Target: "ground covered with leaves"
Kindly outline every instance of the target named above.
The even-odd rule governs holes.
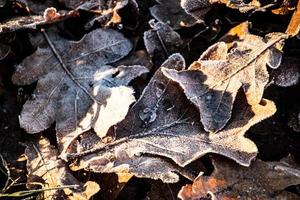
[[[86,0],[0,0],[0,199],[54,199],[85,200],[89,199],[118,200],[169,200],[173,199],[190,200],[194,199],[211,200],[258,199],[296,200],[300,198],[300,1],[293,0]]]

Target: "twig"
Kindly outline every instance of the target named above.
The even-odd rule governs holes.
[[[80,84],[80,83],[73,74],[69,71],[67,67],[64,63],[60,55],[57,51],[54,45],[50,39],[48,35],[44,29],[41,29],[41,31],[44,37],[49,45],[51,50],[59,62],[61,66],[63,69],[74,83],[80,88],[95,102],[99,104],[101,103],[97,101],[94,96],[92,96],[86,88]]]

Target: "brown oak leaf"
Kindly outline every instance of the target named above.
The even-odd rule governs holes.
[[[196,20],[191,16],[186,13],[183,9],[180,4],[180,0],[167,0],[169,1],[163,0],[155,0],[160,4],[154,6],[150,8],[151,15],[156,19],[161,22],[167,24],[175,30],[184,27],[189,27],[193,26],[196,22]]]
[[[283,160],[279,162],[266,162],[259,160],[254,161],[249,168],[240,166],[233,162],[219,157],[213,157],[214,172],[209,176],[200,176],[191,184],[184,186],[179,193],[178,197],[183,200],[190,200],[203,199],[207,198],[213,200],[233,200],[238,199],[243,200],[258,199],[256,200],[269,199],[273,199],[280,200],[284,199],[291,200],[299,199],[298,195],[283,190],[289,186],[300,184],[300,169],[295,163],[291,163],[288,159],[287,161]]]
[[[251,106],[259,103],[263,95],[264,89],[269,80],[269,75],[267,69],[267,63],[273,63],[269,65],[275,65],[279,62],[277,57],[277,53],[272,52],[274,48],[270,48],[285,37],[285,34],[276,33],[272,33],[267,36],[268,40],[266,41],[262,38],[258,36],[250,34],[246,35],[243,40],[237,40],[231,49],[223,42],[219,42],[211,46],[201,55],[199,59],[195,62],[186,70],[177,71],[172,69],[163,69],[163,73],[169,78],[179,83],[188,99],[199,109],[202,122],[206,131],[216,132],[222,129],[230,119],[234,101],[239,89],[242,87],[247,97],[247,101]],[[276,59],[272,58],[276,55]]]
[[[99,185],[95,182],[89,181],[84,184],[78,181],[72,174],[68,169],[66,163],[58,158],[58,153],[55,147],[51,145],[49,141],[44,138],[40,138],[36,143],[32,143],[28,144],[25,150],[25,154],[27,158],[27,168],[28,172],[27,183],[27,187],[30,189],[34,189],[37,185],[37,183],[41,183],[38,186],[42,185],[45,190],[42,194],[39,195],[39,199],[44,199],[48,200],[57,199],[82,200],[86,200],[89,199],[100,190]],[[62,188],[60,189],[52,189],[54,188]]]
[[[199,114],[196,108],[188,100],[180,89],[179,85],[165,77],[160,69],[158,69],[139,99],[130,110],[125,119],[116,126],[115,139],[106,143],[100,141],[87,149],[84,144],[73,148],[80,151],[64,154],[63,158],[69,161],[78,157],[79,162],[74,164],[73,169],[79,170],[83,168],[97,172],[128,172],[140,177],[147,177],[157,179],[161,179],[166,182],[173,182],[178,180],[174,175],[173,171],[177,171],[164,162],[158,159],[162,157],[170,159],[180,167],[183,167],[207,153],[212,152],[226,156],[243,165],[248,166],[257,153],[256,145],[250,140],[244,137],[245,132],[253,125],[274,114],[276,109],[273,102],[266,100],[262,100],[262,104],[257,104],[252,106],[246,105],[243,100],[235,109],[231,120],[224,129],[217,134],[205,132],[199,120]],[[182,69],[185,67],[183,58],[178,54],[173,54],[162,66],[162,68],[169,68]],[[86,139],[92,141],[94,139]]]
[[[130,41],[117,31],[98,29],[86,35],[86,36],[78,42],[73,42],[61,39],[53,42],[53,44],[61,56],[63,61],[68,69],[64,69],[60,64],[49,47],[39,47],[36,52],[24,59],[17,67],[12,79],[15,84],[22,85],[26,85],[38,81],[35,91],[31,98],[25,104],[19,118],[21,127],[25,129],[28,133],[36,133],[47,129],[52,123],[56,122],[56,128],[58,141],[64,151],[70,142],[83,132],[93,128],[100,138],[105,136],[107,131],[110,127],[123,119],[126,115],[130,105],[135,101],[133,88],[125,87],[131,80],[140,75],[147,72],[147,68],[139,65],[114,67],[107,64],[118,61],[129,53],[132,47]]]

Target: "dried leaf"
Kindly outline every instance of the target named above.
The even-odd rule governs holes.
[[[287,29],[286,32],[289,36],[295,36],[299,33],[300,29],[300,1],[298,1],[297,7],[295,11],[294,12]]]
[[[113,30],[98,29],[86,35],[86,36],[78,42],[72,42],[61,39],[53,42],[54,45],[69,69],[64,69],[52,53],[49,47],[38,48],[37,51],[27,58],[18,66],[12,78],[14,83],[20,85],[25,85],[30,84],[38,80],[37,86],[32,98],[25,103],[20,118],[20,125],[29,133],[36,133],[47,129],[52,123],[56,122],[57,137],[62,149],[68,148],[68,144],[80,134],[92,128],[95,130],[99,137],[105,136],[109,127],[120,121],[125,117],[130,104],[135,101],[133,89],[125,86],[134,78],[148,71],[145,67],[139,65],[114,67],[106,65],[119,60],[128,54],[132,47],[130,41],[126,39],[123,35]]]
[[[152,19],[149,23],[152,29],[145,32],[144,33],[144,41],[146,49],[149,54],[155,62],[154,65],[159,66],[173,53],[177,53],[181,52],[185,45],[179,34],[173,30],[170,26],[164,23],[160,22],[156,22]]]
[[[50,9],[46,9],[43,16],[37,15],[18,17],[11,19],[3,23],[0,23],[0,33],[3,33],[16,31],[22,29],[36,29],[37,27],[38,26],[55,23],[66,19],[71,17],[75,17],[79,14],[78,13],[74,11],[66,12],[62,12],[60,13],[56,12],[56,9],[52,8]],[[52,16],[56,16],[53,18],[44,18],[49,16],[49,11],[51,11]],[[55,9],[55,13],[53,13],[53,12]]]
[[[229,51],[227,45],[223,42],[216,43],[210,47],[201,55],[199,59],[190,66],[188,70],[179,71],[167,69],[162,71],[167,77],[179,83],[188,99],[196,105],[200,112],[201,120],[206,131],[216,132],[222,129],[230,119],[233,105],[238,90],[242,87],[247,97],[247,100],[250,105],[254,105],[260,102],[263,94],[264,88],[268,82],[269,77],[266,64],[272,62],[273,64],[280,61],[273,61],[278,59],[272,58],[278,55],[270,52],[275,48],[270,49],[274,44],[283,39],[285,35],[277,33],[273,33],[269,35],[269,40],[266,42],[260,37],[248,33],[243,40],[235,42],[235,46]]]
[[[163,0],[155,0],[160,4],[154,6],[150,8],[151,15],[160,22],[167,24],[175,30],[184,27],[189,27],[193,26],[196,22],[194,18],[187,14],[182,8],[180,4],[180,0],[167,0],[169,1]]]
[[[292,12],[293,8],[293,7],[292,3],[293,4],[291,0],[283,0],[281,3],[280,7],[272,10],[272,13],[278,15],[286,15]]]
[[[75,158],[81,159],[76,168],[77,170],[83,168],[97,172],[128,172],[140,177],[146,177],[156,179],[160,179],[165,182],[173,182],[178,180],[172,171],[177,171],[175,167],[171,167],[157,158],[165,157],[170,159],[181,167],[183,167],[207,153],[212,152],[226,156],[247,167],[256,155],[257,149],[254,143],[244,137],[245,132],[253,125],[275,113],[275,106],[271,101],[263,100],[261,104],[257,104],[251,107],[241,103],[236,109],[230,122],[223,130],[216,134],[205,132],[199,121],[199,114],[193,104],[189,103],[184,94],[180,90],[179,85],[163,76],[161,69],[158,69],[146,88],[140,98],[131,109],[124,121],[117,125],[116,132],[116,140],[106,143],[100,142],[88,150],[80,151],[63,155],[66,160],[71,160]],[[178,54],[173,54],[161,67],[180,69],[184,68],[184,59]]]
[[[48,199],[46,200],[56,199],[83,200],[89,199],[100,190],[99,185],[95,182],[89,181],[83,184],[76,179],[71,173],[68,169],[64,161],[60,160],[58,157],[58,153],[55,147],[51,145],[47,139],[41,138],[36,144],[32,143],[28,145],[25,151],[25,154],[27,158],[27,164],[28,176],[27,185],[29,189],[33,189],[36,184],[39,183],[43,186],[43,189],[52,188],[62,187],[64,189],[56,190],[48,190],[44,191],[42,195],[38,195],[40,199]]]
[[[242,1],[222,0],[181,0],[181,5],[188,14],[190,14],[196,19],[202,22],[205,15],[211,8],[213,4],[224,4],[228,7],[233,9],[237,9],[241,12],[246,12],[260,8],[260,4],[258,0]]]
[[[211,176],[199,176],[192,185],[187,185],[182,188],[178,195],[179,198],[183,200],[187,200],[207,198],[210,195],[212,200],[220,200],[239,199],[243,200],[258,199],[275,199],[279,200],[286,199],[290,200],[299,199],[298,195],[283,190],[287,187],[293,185],[300,184],[300,170],[298,166],[284,161],[276,162],[266,162],[258,160],[252,163],[251,167],[247,168],[237,165],[237,164],[223,158],[213,158],[213,164],[215,168]]]
[[[121,23],[121,18],[118,13],[119,10],[130,4],[131,5],[137,10],[138,10],[138,8],[137,3],[133,0],[90,0],[86,1],[78,0],[60,0],[61,2],[65,4],[66,7],[78,10],[82,10],[91,11],[98,15],[99,16],[96,16],[91,20],[87,23],[86,28],[90,28],[94,23],[96,21],[105,26],[109,26],[113,24],[117,24]]]

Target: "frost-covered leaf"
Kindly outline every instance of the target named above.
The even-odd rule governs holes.
[[[161,22],[167,24],[174,29],[179,29],[183,27],[189,27],[193,26],[196,22],[196,20],[191,16],[186,13],[183,9],[180,4],[180,0],[167,0],[169,1],[163,0],[156,0],[158,4],[150,8],[151,15],[156,19]]]
[[[172,53],[177,53],[181,52],[185,45],[179,34],[173,30],[170,26],[164,23],[160,22],[156,22],[152,19],[149,23],[152,29],[145,32],[144,33],[144,41],[146,49],[149,54],[152,58],[154,63],[156,66],[160,66]]]
[[[196,19],[202,22],[205,15],[211,8],[213,4],[224,4],[228,7],[233,9],[237,9],[241,12],[246,12],[260,8],[260,4],[258,0],[243,1],[241,0],[234,1],[230,0],[181,0],[181,5],[185,10],[185,11],[191,15]]]
[[[113,30],[98,29],[86,35],[86,36],[78,42],[72,42],[62,39],[52,42],[61,56],[68,69],[63,69],[49,47],[38,48],[36,52],[24,59],[22,63],[18,65],[16,71],[13,76],[13,83],[20,85],[26,85],[38,81],[37,86],[33,95],[24,105],[20,118],[20,125],[29,133],[36,133],[46,129],[53,123],[56,122],[56,128],[59,144],[63,145],[63,149],[68,148],[68,144],[79,135],[85,131],[93,128],[100,137],[104,137],[109,127],[122,120],[126,114],[130,104],[135,101],[133,89],[125,86],[134,78],[148,71],[145,67],[139,65],[114,67],[106,64],[116,62],[128,54],[132,47],[130,41],[121,34]]]
[[[291,163],[290,160],[277,162],[266,162],[259,160],[254,161],[249,168],[243,167],[223,158],[213,158],[214,171],[211,176],[200,176],[191,184],[184,186],[179,193],[178,197],[183,200],[206,199],[209,195],[211,200],[219,200],[238,199],[242,200],[259,199],[269,199],[284,200],[282,199],[292,200],[299,199],[298,195],[283,190],[289,186],[300,184],[300,168],[295,163]]]
[[[44,11],[44,15],[34,15],[30,16],[18,17],[11,19],[2,23],[0,23],[0,33],[3,33],[16,31],[22,29],[36,29],[38,25],[39,26],[53,23],[58,22],[64,20],[68,18],[77,16],[78,13],[73,11],[67,12],[57,12],[55,8],[48,8]]]
[[[81,159],[75,169],[83,168],[97,172],[118,172],[123,171],[131,173],[137,176],[147,177],[156,179],[159,178],[166,182],[171,182],[175,180],[174,175],[167,164],[156,159],[153,163],[153,158],[165,157],[172,160],[181,167],[183,167],[207,153],[212,152],[226,156],[247,167],[256,155],[257,149],[254,143],[248,139],[244,137],[245,132],[253,125],[274,114],[276,108],[272,101],[262,100],[262,104],[257,104],[251,107],[241,101],[234,111],[232,119],[223,130],[218,133],[208,133],[204,131],[199,119],[199,113],[192,103],[188,101],[178,85],[163,75],[161,69],[158,69],[146,88],[140,98],[131,109],[125,119],[117,125],[115,133],[116,138],[112,141],[107,143],[99,142],[88,150],[81,151],[79,147],[88,145],[79,145],[73,148],[80,150],[61,156],[68,160],[76,158]],[[164,68],[170,68],[181,69],[185,67],[183,58],[178,54],[174,54],[161,66]]]
[[[222,129],[230,119],[234,101],[239,89],[242,87],[247,97],[247,101],[251,105],[257,104],[261,101],[264,89],[269,79],[269,75],[267,69],[267,65],[271,60],[276,63],[272,57],[277,55],[270,52],[275,48],[271,47],[286,36],[283,34],[277,33],[268,34],[268,41],[264,41],[264,39],[255,35],[247,34],[243,40],[238,40],[234,43],[233,47],[229,50],[227,45],[223,42],[219,42],[211,46],[201,55],[199,59],[190,66],[188,70],[178,71],[164,68],[163,73],[169,78],[179,83],[188,99],[196,105],[200,112],[201,120],[204,126],[205,130],[215,132]]]
[[[298,83],[300,76],[300,60],[299,58],[287,57],[283,59],[283,61],[278,69],[274,69],[271,73],[271,76],[274,83],[275,84],[282,87],[287,87],[295,85]]]
[[[96,15],[94,18],[87,23],[86,28],[87,28],[91,27],[94,23],[96,21],[105,26],[109,26],[113,24],[118,24],[121,22],[121,18],[118,13],[118,11],[128,5],[134,7],[137,11],[138,9],[137,3],[133,0],[89,0],[85,1],[79,0],[60,0],[60,2],[64,3],[66,7],[78,10],[82,10],[91,11],[95,13]]]
[[[99,185],[95,182],[89,181],[84,184],[78,181],[72,174],[68,169],[66,163],[62,160],[58,158],[58,153],[55,147],[51,145],[49,141],[44,138],[40,138],[36,143],[32,143],[28,144],[26,149],[25,154],[27,158],[27,169],[28,171],[27,186],[29,189],[33,189],[41,185],[43,186],[43,189],[60,188],[62,189],[45,190],[42,194],[39,195],[39,199],[45,199],[49,200],[56,199],[83,200],[87,200],[89,199],[100,190]]]

